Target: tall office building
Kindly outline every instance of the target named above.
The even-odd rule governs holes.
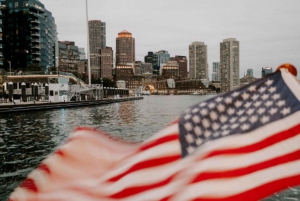
[[[135,40],[132,36],[132,34],[125,30],[119,33],[118,32],[118,36],[116,39],[116,65],[121,64],[125,64],[129,63],[134,64],[135,62]]]
[[[177,67],[179,68],[178,77],[182,79],[186,79],[187,77],[187,60],[186,56],[180,56],[176,55],[175,57],[175,61],[177,61],[179,66]]]
[[[45,71],[47,67],[56,66],[56,60],[58,52],[58,46],[56,26],[53,18],[51,12],[49,12],[39,0],[8,0],[4,1],[1,1],[0,19],[1,23],[0,35],[1,39],[0,46],[0,67],[9,70],[9,63],[11,63],[11,70],[23,70],[28,66],[32,65],[41,66]]]
[[[273,71],[272,67],[262,67],[262,77],[264,77],[269,74],[273,73]]]
[[[189,78],[194,79],[204,79],[208,80],[208,73],[207,54],[207,44],[206,46],[204,42],[194,42],[190,45],[189,46]]]
[[[229,39],[224,39],[220,44],[220,76],[221,74],[220,81],[220,89],[223,93],[224,92],[230,91],[238,88],[240,84],[239,73],[240,69],[239,68],[240,64],[239,55],[239,41],[238,41],[234,38],[227,38]]]
[[[247,69],[247,76],[252,77],[253,77],[253,69]]]
[[[89,36],[90,62],[91,74],[94,78],[98,78],[101,77],[101,68],[100,49],[102,48],[106,48],[106,25],[105,23],[100,21],[101,20],[91,20],[88,22],[89,30]]]
[[[105,48],[101,48],[99,54],[100,52],[100,65],[101,71],[100,69],[101,78],[106,78],[113,79],[112,71],[113,67],[113,51],[112,47],[107,47]]]
[[[166,62],[170,60],[170,54],[165,50],[161,50],[157,52],[155,52],[153,53],[152,51],[147,53],[149,54],[145,56],[145,60],[143,60],[147,63],[151,63],[153,68],[153,74],[159,75],[160,69],[161,64],[165,64]]]
[[[212,81],[215,81],[220,82],[220,68],[219,64],[221,63],[217,62],[213,62],[213,68],[212,77]]]
[[[60,41],[58,42],[59,46],[59,70],[61,71],[73,73],[76,72],[77,74],[77,65],[80,60],[80,56],[79,49],[75,44],[75,42],[67,41]]]

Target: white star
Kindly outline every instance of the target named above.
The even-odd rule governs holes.
[[[220,127],[220,125],[216,123],[212,123],[214,124],[212,126],[213,130],[218,130]]]
[[[216,100],[216,102],[221,102],[223,99],[223,97],[218,97]]]
[[[219,104],[217,107],[217,108],[220,113],[225,111],[225,106],[223,104]]]
[[[227,123],[226,125],[223,125],[222,128],[224,130],[226,130],[228,127]]]
[[[222,135],[225,136],[229,134],[231,132],[227,130],[226,130],[222,132]]]
[[[241,106],[242,104],[242,102],[238,100],[233,104],[237,107],[237,108]]]
[[[264,83],[268,86],[270,86],[273,82],[273,80],[268,79],[268,81]]]
[[[280,112],[285,116],[290,113],[291,113],[291,108],[285,108]]]
[[[249,116],[253,114],[255,110],[252,108],[251,108],[246,112]]]
[[[209,128],[210,127],[210,123],[206,118],[202,120],[202,125],[203,123],[204,128]]]
[[[234,129],[239,127],[239,124],[235,123],[237,124],[232,124],[231,127],[231,129]]]
[[[240,110],[236,113],[240,116],[246,111],[244,110]]]
[[[247,89],[251,92],[257,91],[256,90],[256,86],[253,85],[251,86]]]
[[[203,102],[198,105],[201,107],[203,107],[207,105],[207,103],[205,102]]]
[[[192,111],[192,113],[197,113],[199,110],[199,108],[194,108]]]
[[[273,105],[273,101],[268,101],[265,103],[266,107],[268,107],[272,105]]]
[[[249,120],[250,120],[251,123],[255,123],[258,119],[258,117],[256,116],[251,116]]]
[[[191,117],[191,115],[190,114],[186,114],[184,118],[186,120],[190,119]]]
[[[191,123],[188,122],[184,124],[184,126],[187,131],[191,131],[193,127]]]
[[[250,127],[251,126],[247,124],[243,124],[241,127],[242,130],[244,131],[249,129]]]
[[[268,94],[264,94],[262,97],[263,100],[265,100],[269,98],[269,95]]]
[[[271,93],[275,92],[276,91],[276,87],[271,87],[268,91]]]
[[[214,108],[216,104],[215,103],[211,103],[207,106],[211,109],[213,109]]]
[[[266,87],[262,87],[259,89],[260,93],[264,93],[266,89]]]
[[[232,98],[228,97],[225,99],[226,104],[228,104],[232,103]]]
[[[201,112],[200,110],[201,115],[205,116],[206,115],[208,114],[208,110],[206,109],[201,109]]]
[[[198,146],[202,144],[203,142],[203,140],[199,138],[197,138],[196,141],[196,143]]]
[[[235,110],[233,108],[229,108],[227,112],[230,116],[231,115],[235,113]]]
[[[265,113],[265,108],[260,108],[258,111],[258,112],[260,115],[264,113]]]
[[[202,135],[202,131],[199,126],[196,126],[194,129],[195,134],[198,136]]]
[[[187,152],[190,154],[194,152],[195,150],[195,148],[191,146],[190,145],[187,149]]]
[[[229,123],[233,123],[236,122],[237,118],[238,117],[234,117],[229,120],[231,122]]]
[[[278,112],[278,109],[277,108],[273,108],[268,112],[272,115]]]
[[[246,100],[248,99],[250,95],[247,93],[243,93],[242,96],[243,99]]]
[[[220,136],[220,133],[218,132],[214,132],[213,134],[213,138],[214,136],[215,138]]]
[[[212,133],[208,130],[207,129],[204,133],[204,135],[206,138],[210,137]]]
[[[259,96],[258,94],[254,94],[251,98],[254,102],[256,100],[260,97]]]
[[[245,108],[249,108],[250,107],[252,103],[251,102],[247,102],[244,106]]]
[[[286,104],[285,100],[281,100],[275,105],[278,105],[278,107],[284,106]]]
[[[272,97],[273,100],[276,100],[280,98],[280,94],[274,94]]]
[[[239,121],[240,122],[242,123],[246,121],[248,119],[246,118],[248,117],[244,116],[240,118]]]
[[[223,114],[220,118],[220,120],[223,124],[224,123],[229,119],[225,116]]]
[[[265,123],[269,122],[270,119],[269,116],[263,116],[261,120],[261,121],[264,125]]]
[[[218,114],[214,111],[213,110],[210,114],[210,118],[213,120],[217,120],[218,118]]]
[[[255,108],[256,107],[258,107],[263,103],[261,101],[258,101],[254,103]]]
[[[187,142],[190,144],[194,142],[194,138],[189,132],[185,137]]]
[[[200,119],[198,115],[197,115],[192,118],[192,119],[195,124],[199,124],[200,123]]]
[[[237,97],[239,94],[239,92],[235,91],[232,95],[233,97]]]

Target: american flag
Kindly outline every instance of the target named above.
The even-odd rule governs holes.
[[[150,139],[140,144],[132,144],[114,139],[100,131],[88,128],[79,128],[73,133],[68,142],[48,158],[26,178],[10,197],[10,201],[28,200],[33,201],[41,200],[45,201],[60,200],[84,201],[105,200],[110,201],[117,200],[132,201],[153,200],[174,201],[197,200],[201,201],[226,200],[259,200],[289,187],[300,185],[300,92],[300,86],[295,77],[288,73],[285,68],[267,77],[237,90],[220,95],[191,107],[174,122],[160,131]]]

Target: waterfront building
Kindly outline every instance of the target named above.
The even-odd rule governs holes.
[[[140,75],[141,73],[141,66],[142,62],[140,61],[135,61],[134,68],[134,75]]]
[[[114,79],[117,83],[118,80],[122,80],[126,81],[130,79],[130,77],[134,76],[134,74],[133,65],[129,64],[119,64],[118,66],[117,64],[114,70]]]
[[[212,81],[215,81],[220,82],[220,68],[219,64],[221,63],[217,62],[213,62],[213,66],[212,77]]]
[[[190,44],[189,47],[189,78],[194,79],[207,79],[208,81],[208,73],[207,54],[207,45],[203,42],[192,42],[191,46]]]
[[[152,63],[150,63],[142,62],[141,65],[141,74],[150,73],[152,75],[153,74],[153,70]]]
[[[112,47],[104,47],[106,48],[102,48],[99,50],[100,58],[100,77],[102,78],[106,78],[113,79],[112,71],[113,67],[113,51]]]
[[[152,64],[153,72],[153,73],[157,74],[157,68],[158,70],[159,68],[157,62],[157,55],[155,54],[151,51],[152,52],[148,52],[148,56],[147,54],[144,58],[145,63],[149,63]],[[155,69],[156,71],[154,71]]]
[[[182,56],[176,55],[174,59],[175,59],[176,62],[177,60],[178,66],[178,71],[179,69],[178,76],[181,79],[186,79],[188,77],[187,70],[187,60],[186,56]]]
[[[247,85],[259,79],[260,78],[256,78],[252,76],[248,76],[248,75],[240,79],[240,86],[242,87]]]
[[[168,61],[164,64],[161,64],[160,71],[159,75],[162,76],[163,79],[167,79],[171,78],[174,79],[176,78],[177,80],[179,71],[179,66],[177,61]]]
[[[238,41],[234,38],[227,38],[229,39],[224,39],[220,44],[220,75],[221,92],[225,92],[230,91],[236,89],[240,86],[239,81],[240,81],[239,76],[240,67],[239,54],[239,41]]]
[[[83,77],[84,75],[88,75],[87,71],[88,69],[88,60],[86,59],[82,59],[84,60],[80,60],[77,64],[77,73]],[[84,81],[86,81],[85,79]]]
[[[11,66],[11,70],[23,70],[27,67],[33,65],[42,67],[45,72],[48,67],[56,66],[56,61],[58,50],[56,25],[51,13],[44,6],[39,0],[7,0],[5,1],[1,1],[1,9],[0,13],[1,28],[0,32],[1,36],[0,49],[0,68],[3,68],[9,71],[9,67]]]
[[[85,49],[80,47],[78,47],[79,52],[80,60],[83,60],[87,59],[86,56]]]
[[[247,69],[247,76],[252,77],[253,77],[253,69]]]
[[[132,36],[132,34],[125,30],[119,33],[118,32],[118,36],[116,39],[116,65],[130,63],[135,63],[135,40]]]
[[[264,77],[269,74],[273,73],[273,71],[272,67],[262,67],[262,77]]]
[[[168,63],[166,62],[169,61],[170,57],[170,53],[169,55],[168,51],[164,50],[161,50],[155,53],[157,56],[157,66],[155,66],[159,68],[157,70],[157,68],[155,69],[154,67],[154,71],[156,72],[159,72],[160,70],[161,63],[162,64]]]
[[[60,41],[58,42],[59,46],[59,66],[59,71],[69,72],[72,73],[77,72],[77,64],[80,60],[80,56],[78,47],[75,44],[75,42],[67,41]]]

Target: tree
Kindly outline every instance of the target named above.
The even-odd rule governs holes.
[[[28,65],[25,69],[25,71],[43,71],[43,69],[41,65],[39,64],[32,64]]]

